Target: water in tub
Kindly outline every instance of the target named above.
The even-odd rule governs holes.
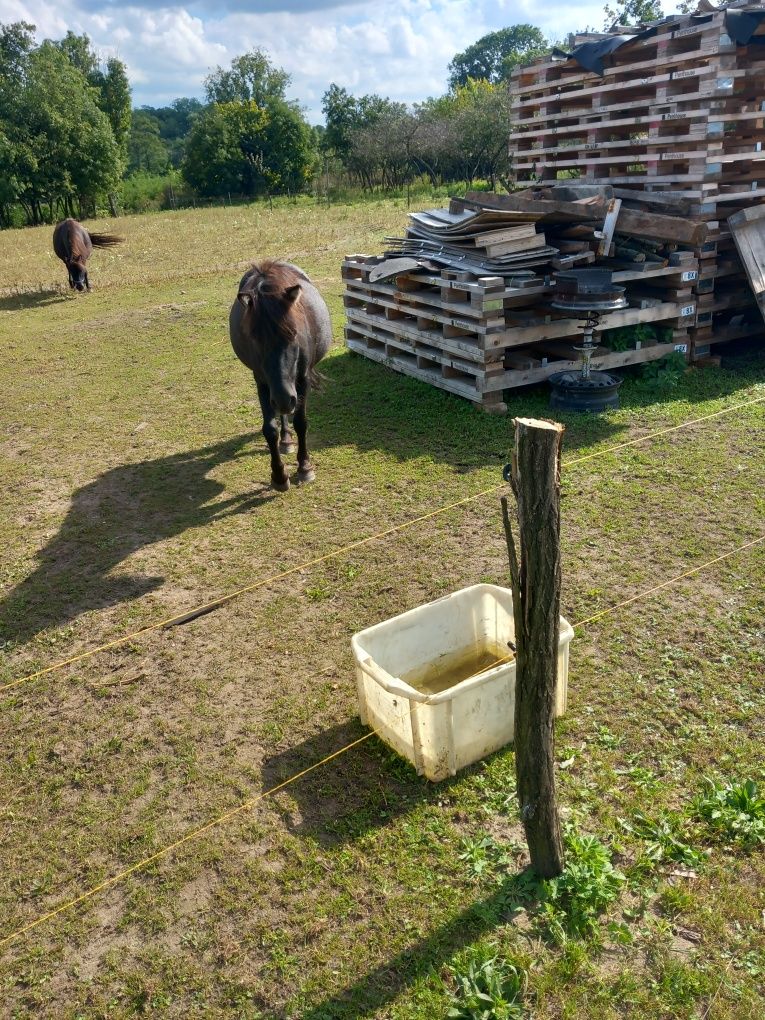
[[[496,665],[510,663],[513,659],[513,655],[509,647],[503,647],[497,643],[484,641],[447,653],[402,675],[401,679],[417,690],[429,694],[440,693],[475,675]]]

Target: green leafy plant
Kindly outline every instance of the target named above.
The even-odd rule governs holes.
[[[539,883],[542,902],[542,919],[553,938],[562,943],[571,935],[584,936],[593,934],[596,930],[597,917],[617,898],[626,880],[625,876],[613,866],[609,849],[594,836],[581,836],[569,829],[565,835],[567,861],[563,873],[557,878]]]
[[[654,865],[670,861],[694,868],[700,867],[705,862],[705,854],[695,849],[681,838],[682,819],[669,812],[663,812],[656,818],[651,818],[642,812],[637,812],[631,822],[621,820],[622,827],[644,842],[643,852],[647,861]]]
[[[751,780],[736,784],[728,782],[720,783],[708,779],[708,789],[694,801],[694,811],[697,817],[702,818],[719,837],[749,849],[765,845],[765,796],[761,793],[757,783]]]
[[[451,1007],[446,1015],[452,1020],[521,1020],[523,1013],[522,1000],[526,985],[526,975],[524,969],[514,965],[496,955],[487,955],[487,949],[475,948],[464,954],[461,963],[449,968],[449,972],[456,986],[456,991],[451,994]]]
[[[640,323],[621,327],[604,331],[602,335],[602,343],[613,351],[618,352],[634,349],[638,342],[643,343],[650,340],[658,339],[659,328],[651,324]]]
[[[480,838],[463,841],[463,851],[458,858],[465,863],[474,876],[479,877],[487,872],[493,871],[500,867],[511,866],[511,857],[507,850],[492,837],[488,835]]]
[[[641,368],[640,376],[636,384],[640,388],[646,390],[664,390],[676,387],[687,368],[686,358],[681,352],[675,351],[659,360],[644,364]]]

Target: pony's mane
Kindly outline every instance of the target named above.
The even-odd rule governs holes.
[[[73,222],[69,224],[68,233],[68,238],[70,253],[70,262],[75,264],[84,269],[87,258],[87,254],[82,245],[83,229],[79,227],[79,224]]]
[[[283,262],[269,260],[253,264],[242,282],[240,293],[250,295],[253,331],[265,339],[277,337],[287,342],[293,342],[304,321],[304,312],[300,301],[289,303],[283,296],[286,290],[308,280],[306,276]]]

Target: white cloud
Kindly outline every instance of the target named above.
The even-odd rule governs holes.
[[[87,33],[100,53],[118,55],[127,65],[136,104],[164,105],[179,96],[202,96],[202,79],[216,65],[227,65],[234,56],[257,47],[267,50],[274,62],[292,74],[291,96],[307,107],[312,122],[321,121],[321,96],[332,81],[356,93],[375,92],[403,102],[415,102],[446,90],[447,66],[454,55],[488,32],[523,21],[536,24],[548,35],[560,39],[569,31],[602,21],[602,3],[577,6],[559,1],[546,6],[526,0],[399,0],[393,12],[388,4],[361,3],[331,7],[331,0],[294,0],[305,9],[297,14],[284,9],[266,13],[212,6],[211,0],[197,0],[187,6],[161,7],[157,0],[146,0],[146,7],[124,7],[101,0],[90,0],[93,11],[83,10],[82,0],[63,0],[55,6],[46,0],[0,0],[0,21],[28,20],[38,25],[38,37],[60,38],[68,30]]]

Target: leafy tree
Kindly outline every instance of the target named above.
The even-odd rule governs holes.
[[[263,51],[258,49],[235,58],[228,70],[219,67],[204,79],[204,86],[208,102],[222,104],[237,102],[244,103],[253,102],[263,109],[271,100],[284,100],[286,88],[290,82],[290,76],[283,70],[275,67]]]
[[[27,58],[34,45],[34,37],[35,25],[23,21],[9,24],[0,24],[0,97],[9,89],[19,86],[23,78]]]
[[[240,146],[234,144],[228,118],[224,104],[213,104],[196,119],[187,140],[186,152],[182,165],[183,177],[201,194],[210,196],[243,191],[242,173],[245,156]],[[254,131],[259,131],[263,126],[264,112],[255,106],[250,110]]]
[[[48,204],[50,217],[54,217],[54,205],[60,202],[69,212],[74,212],[74,200],[81,206],[93,207],[99,193],[109,192],[116,186],[121,170],[119,151],[107,117],[98,107],[96,93],[64,54],[50,43],[46,42],[30,54],[27,83],[20,97],[20,116],[15,139],[18,156],[19,199],[34,223],[43,220],[43,205]]]
[[[251,197],[264,192],[301,190],[309,178],[315,159],[311,131],[300,113],[292,104],[273,98],[263,108],[253,100],[245,102],[213,103],[195,119],[188,139],[185,158],[182,166],[184,178],[203,195],[241,194]]]
[[[322,98],[322,108],[326,121],[323,142],[325,149],[333,152],[342,159],[347,158],[351,148],[351,131],[363,125],[359,112],[359,101],[344,88],[332,83]]]
[[[606,16],[604,27],[608,29],[615,24],[627,26],[634,26],[644,24],[662,19],[663,15],[661,0],[617,0],[613,7],[607,4],[603,9]]]
[[[263,174],[268,190],[294,192],[302,191],[309,181],[316,162],[316,151],[312,130],[298,110],[291,104],[274,100],[267,106],[267,120],[263,133]]]
[[[78,69],[91,84],[99,69],[99,62],[97,54],[91,47],[90,37],[86,34],[79,35],[69,30],[63,39],[52,44],[63,53],[74,67]]]
[[[183,159],[185,144],[194,120],[204,109],[203,105],[197,98],[177,98],[168,107],[154,108],[145,106],[140,109],[156,119],[160,126],[160,136],[167,148],[173,166],[180,166]]]
[[[161,138],[159,119],[145,110],[133,110],[132,115],[128,151],[128,171],[132,173],[142,171],[152,174],[163,174],[169,169],[170,161],[168,148]]]
[[[349,166],[361,180],[365,187],[371,188],[378,183],[384,188],[400,188],[407,180],[412,162],[414,144],[420,124],[416,116],[408,111],[404,105],[389,102],[388,106],[363,126],[352,131]]]
[[[451,89],[467,84],[468,79],[483,80],[495,84],[507,77],[510,71],[517,65],[549,51],[550,45],[540,30],[529,24],[519,24],[487,34],[455,56],[449,65],[449,85]]]
[[[469,79],[465,86],[458,86],[450,94],[422,105],[420,115],[430,126],[430,131],[422,138],[430,140],[430,159],[451,179],[463,179],[469,186],[477,177],[487,178],[493,188],[496,182],[509,168],[507,144],[510,98],[507,83],[492,84],[485,80]]]
[[[92,82],[98,89],[100,94],[99,106],[108,117],[117,144],[124,159],[126,159],[128,143],[131,127],[131,92],[125,65],[115,58],[108,58],[104,71],[99,71]]]
[[[66,56],[72,66],[81,72],[88,84],[98,91],[98,106],[107,115],[124,164],[127,158],[128,141],[131,125],[131,93],[126,68],[123,62],[113,57],[108,59],[103,68],[87,34],[78,35],[69,30],[63,39],[51,44]]]
[[[65,48],[48,41],[35,48],[32,34],[35,28],[22,22],[0,27],[0,176],[3,182],[0,192],[0,203],[4,206],[3,219],[7,223],[9,206],[18,201],[25,210],[29,221],[36,223],[55,216],[61,211],[72,213],[95,205],[97,196],[114,188],[121,172],[120,151],[108,118],[99,107],[100,93],[89,84],[83,72]],[[70,41],[68,49],[82,57],[82,47],[78,48]]]
[[[322,141],[325,152],[330,152],[339,158],[346,170],[366,188],[371,188],[392,175],[397,180],[401,174],[392,168],[400,163],[400,156],[392,156],[398,147],[398,138],[401,133],[411,133],[406,106],[374,94],[356,97],[333,83],[323,96],[322,107],[327,121]],[[393,147],[386,159],[382,140],[384,136]],[[374,129],[377,124],[381,131],[376,135]]]

